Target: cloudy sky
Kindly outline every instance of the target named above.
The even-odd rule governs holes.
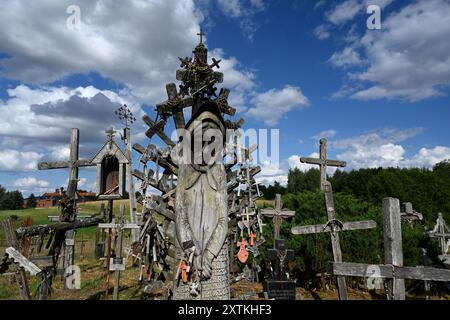
[[[175,72],[179,65],[178,57],[190,56],[198,40],[197,34],[202,26],[206,34],[206,43],[212,56],[222,59],[221,70],[225,75],[224,85],[232,90],[230,101],[246,119],[245,129],[280,129],[280,164],[259,160],[264,169],[259,179],[266,184],[277,180],[285,184],[288,168],[308,169],[299,163],[298,156],[317,156],[319,138],[329,139],[329,157],[348,161],[348,170],[369,167],[432,167],[436,162],[450,158],[450,107],[449,103],[450,61],[450,0],[401,1],[397,0],[292,1],[238,0],[140,0],[118,1],[106,0],[36,1],[12,0],[3,3],[0,13],[0,184],[9,189],[40,193],[67,184],[66,170],[36,171],[38,161],[68,159],[70,127],[80,128],[81,158],[92,157],[103,141],[107,127],[122,127],[112,112],[125,102],[139,120],[133,125],[134,141],[146,145],[145,126],[141,119],[145,112],[154,118],[154,105],[165,100],[165,84],[175,80]],[[370,15],[366,11],[369,4],[381,7],[381,30],[368,30],[366,22]],[[95,172],[91,169],[81,169],[81,188],[94,189]],[[80,24],[66,25],[73,15],[73,4],[80,9]]]

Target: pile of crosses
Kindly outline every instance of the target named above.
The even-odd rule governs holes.
[[[157,283],[185,277],[182,266],[176,264],[177,256],[175,230],[175,195],[178,171],[177,161],[173,157],[181,140],[174,142],[165,131],[169,118],[173,118],[175,129],[185,129],[186,125],[184,109],[191,108],[191,114],[195,114],[199,105],[198,101],[214,101],[218,106],[222,115],[234,116],[236,110],[228,104],[229,89],[222,88],[217,96],[215,85],[223,81],[223,74],[213,70],[220,67],[220,60],[212,59],[212,63],[208,64],[207,50],[203,43],[203,33],[200,33],[200,42],[194,51],[194,58],[180,58],[180,68],[176,73],[176,79],[182,82],[178,89],[174,82],[166,85],[168,100],[156,105],[156,119],[151,119],[147,114],[142,119],[149,127],[145,135],[152,140],[156,135],[166,145],[162,147],[151,143],[146,147],[135,143],[133,149],[140,154],[140,162],[143,166],[143,170],[134,170],[132,175],[141,181],[140,189],[141,197],[137,200],[143,205],[142,218],[143,225],[137,242],[133,244],[130,253],[141,265],[140,281],[144,278],[151,282],[146,291],[151,292],[153,287],[160,287]],[[239,137],[231,136],[223,156],[232,160],[225,162],[229,200],[229,229],[230,251],[232,255],[237,257],[244,266],[248,262],[249,251],[255,257],[259,255],[258,246],[265,240],[262,236],[262,225],[256,204],[256,199],[261,196],[254,178],[261,170],[259,166],[252,165],[251,155],[256,149],[255,145],[245,150],[239,143]],[[225,120],[226,128],[238,132],[244,122],[242,118],[235,122],[230,119]],[[156,189],[160,194],[148,194],[151,188]],[[234,260],[230,259],[231,267],[234,267]],[[241,248],[236,255],[236,247]],[[252,265],[256,269],[256,261]],[[236,164],[238,169],[233,170]]]

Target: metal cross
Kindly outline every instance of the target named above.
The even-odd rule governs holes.
[[[301,157],[300,160],[303,163],[319,165],[320,167],[320,179],[321,183],[320,187],[322,191],[325,191],[325,185],[327,180],[327,176],[326,172],[327,170],[327,166],[342,167],[346,167],[346,161],[328,160],[327,157],[327,139],[320,139],[320,158],[318,159],[305,157]]]
[[[115,111],[115,113],[121,121],[125,126],[127,128],[129,128],[129,124],[130,125],[136,121],[136,119],[131,111],[127,106],[126,104],[125,104]]]
[[[203,43],[203,36],[207,34],[204,34],[202,30],[203,29],[200,29],[200,33],[197,33],[198,36],[200,36],[200,43]]]

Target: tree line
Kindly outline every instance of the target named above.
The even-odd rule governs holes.
[[[442,212],[446,221],[450,223],[450,161],[445,161],[435,165],[432,169],[405,168],[388,168],[364,169],[349,171],[336,171],[328,180],[332,183],[334,194],[337,218],[342,221],[375,220],[377,224],[377,229],[345,232],[341,234],[342,239],[341,243],[344,261],[377,264],[382,263],[384,259],[383,226],[382,199],[386,197],[396,197],[402,202],[411,202],[414,209],[424,215],[424,223],[402,223],[402,228],[404,263],[411,266],[427,264],[432,265],[441,265],[437,257],[441,253],[436,241],[425,236],[424,232],[433,228],[438,212]],[[297,211],[293,218],[283,221],[280,234],[286,241],[287,247],[295,251],[295,261],[291,262],[290,268],[292,276],[296,278],[299,284],[308,287],[320,286],[318,275],[326,271],[328,262],[333,260],[329,234],[295,236],[290,233],[292,226],[326,223],[327,217],[323,193],[319,189],[320,173],[316,168],[305,172],[296,169],[289,171],[287,187],[284,187],[277,183],[269,187],[261,187],[265,199],[273,199],[276,193],[282,193],[284,207]],[[268,222],[265,228],[266,248],[261,249],[263,259],[265,250],[273,245],[272,225]],[[422,248],[427,249],[427,257],[425,262]]]
[[[0,210],[13,210],[22,209],[24,205],[24,200],[23,196],[21,192],[17,190],[13,191],[8,191],[0,185]],[[36,199],[33,194],[31,194],[27,203],[27,207],[31,207],[29,206],[32,205],[36,208]],[[29,201],[31,198],[31,202]]]

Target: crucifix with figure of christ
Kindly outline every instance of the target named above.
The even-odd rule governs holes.
[[[347,162],[334,160],[328,160],[326,147],[327,141],[326,139],[320,139],[320,159],[306,158],[300,158],[301,163],[315,164],[320,166],[320,177],[321,189],[325,195],[325,200],[328,222],[325,224],[321,224],[305,226],[296,226],[291,229],[291,233],[295,235],[302,235],[329,232],[331,236],[332,247],[334,262],[342,262],[342,255],[339,232],[344,231],[356,230],[371,229],[376,227],[376,222],[372,220],[348,222],[340,222],[336,217],[334,201],[331,183],[327,180],[326,171],[328,166],[345,167]],[[346,300],[348,296],[347,291],[345,277],[339,276],[338,275],[337,280],[339,296],[340,300]]]

